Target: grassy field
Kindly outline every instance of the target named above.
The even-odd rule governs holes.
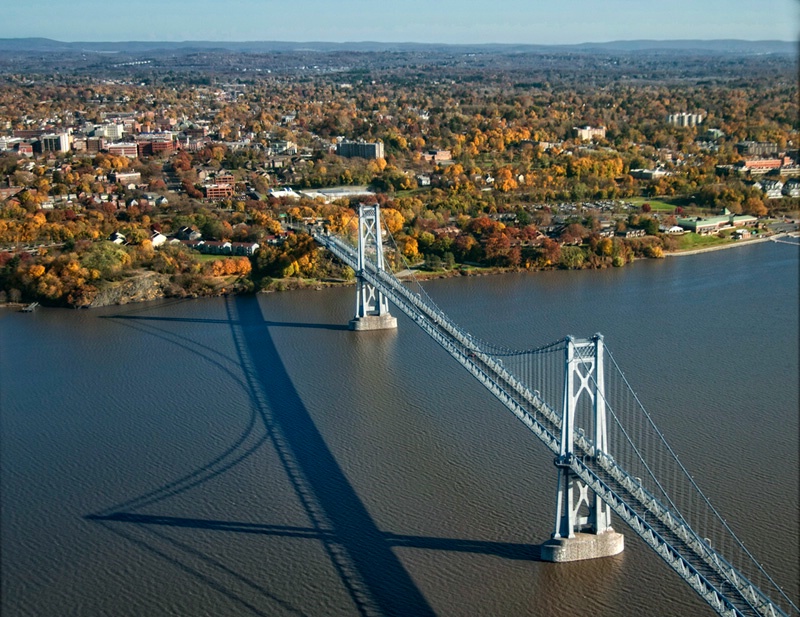
[[[733,242],[728,236],[724,238],[714,235],[701,236],[694,233],[687,233],[680,236],[675,236],[678,243],[678,250],[687,250],[696,249],[726,244]]]
[[[624,201],[632,202],[635,206],[640,207],[645,203],[649,203],[653,212],[674,213],[676,206],[666,201],[656,198],[632,197]]]
[[[229,255],[222,255],[200,254],[196,255],[198,261],[202,263],[212,261],[223,259],[233,256]]]

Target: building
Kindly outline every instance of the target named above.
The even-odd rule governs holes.
[[[691,114],[685,112],[677,114],[671,114],[666,117],[666,122],[671,125],[684,127],[691,126],[696,126],[701,124],[704,117],[700,114]]]
[[[646,234],[646,230],[642,229],[627,229],[627,230],[616,232],[616,235],[627,239],[640,237],[644,237]]]
[[[141,173],[137,172],[122,172],[117,171],[109,173],[109,179],[114,182],[126,185],[131,184],[135,184],[141,182]]]
[[[357,142],[343,141],[336,146],[336,154],[343,157],[350,158],[357,157],[367,159],[373,159],[384,158],[384,144],[381,142],[370,143],[361,141]]]
[[[702,235],[714,234],[724,229],[736,228],[755,225],[758,221],[757,217],[749,215],[731,215],[726,209],[725,214],[719,216],[706,218],[697,217],[687,218],[678,218],[677,224],[684,229]]]
[[[259,248],[261,246],[255,242],[231,242],[232,253],[235,255],[249,256],[253,256]]]
[[[778,144],[775,142],[742,141],[736,144],[736,149],[742,156],[749,157],[774,157],[779,154]]]
[[[783,197],[783,192],[784,184],[777,180],[765,179],[758,182],[754,183],[753,187],[757,188],[765,193],[765,197],[769,199],[779,199]]]
[[[232,197],[234,194],[234,189],[232,185],[227,183],[221,183],[219,184],[213,184],[204,186],[205,197],[208,199],[224,199]]]
[[[105,139],[101,137],[92,137],[86,139],[86,151],[90,153],[97,153],[106,148]]]
[[[124,156],[130,158],[138,158],[138,147],[136,143],[128,142],[119,142],[121,143],[109,144],[107,147],[108,153],[113,156]]]
[[[449,161],[452,160],[451,150],[428,150],[427,152],[421,155],[421,159],[431,162]]]
[[[139,146],[141,155],[157,155],[163,153],[171,153],[174,149],[174,141],[172,133],[168,132],[156,132],[154,133],[141,133],[136,137],[136,141]]]
[[[197,139],[202,139],[208,135],[208,128],[205,126],[199,126],[195,127],[188,127],[183,129],[184,135],[190,138]]]
[[[597,139],[604,139],[606,135],[606,127],[601,127],[595,128],[587,125],[583,127],[573,127],[576,137],[582,141],[589,141]]]
[[[155,231],[152,231],[150,239],[153,247],[156,248],[162,246],[167,241],[167,237],[159,232]]]
[[[235,178],[230,172],[226,171],[218,171],[214,177],[214,182],[218,184],[229,184],[233,185],[235,182]]]
[[[113,141],[122,139],[124,132],[124,124],[110,123],[104,125],[96,126],[94,130],[94,137],[101,137]]]
[[[725,133],[721,130],[716,128],[708,128],[702,137],[707,140],[714,141],[725,137]]]
[[[795,198],[800,197],[800,179],[792,178],[787,180],[783,187],[782,191],[783,195],[791,198]]]
[[[764,159],[760,158],[746,159],[735,164],[734,168],[738,171],[743,172],[749,172],[751,175],[764,174],[774,170],[780,170],[784,165],[788,165],[792,163],[791,159],[785,157],[783,158]]]
[[[646,169],[631,169],[630,174],[633,178],[647,180],[655,179],[671,175],[671,173],[662,168],[657,168],[652,170]]]
[[[271,142],[272,152],[280,154],[293,155],[297,154],[298,150],[298,146],[295,142],[286,140],[278,140]]]
[[[9,150],[15,149],[15,146],[23,141],[21,138],[9,137],[0,137],[0,151]]]
[[[50,134],[42,135],[39,139],[40,147],[42,152],[65,152],[70,150],[70,135],[67,133],[61,133],[57,134]]]
[[[18,138],[27,139],[39,138],[47,132],[42,129],[22,129],[13,131],[13,136]]]

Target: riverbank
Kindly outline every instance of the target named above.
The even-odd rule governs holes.
[[[150,272],[144,272],[139,275],[107,286],[98,295],[88,308],[94,308],[112,305],[122,305],[172,297],[187,297],[175,293],[166,276]],[[412,268],[397,272],[395,276],[401,280],[411,278],[421,281],[466,276],[472,277],[524,272],[543,271],[539,268],[530,270],[518,268],[458,266],[449,270],[433,271]],[[351,286],[355,284],[355,279],[310,279],[290,277],[271,281],[257,293],[269,293],[309,289],[321,290],[330,287]],[[781,241],[781,238],[800,238],[800,232],[782,232],[777,234],[704,247],[679,251],[664,252],[664,257],[676,257],[692,255],[773,241]],[[238,294],[227,285],[207,294],[188,294],[189,297],[228,295]],[[21,310],[28,303],[16,303],[8,302],[0,304],[0,308]]]
[[[664,253],[665,256],[675,257],[693,255],[702,253],[728,249],[742,246],[746,246],[771,241],[779,241],[777,239],[789,237],[795,238],[800,237],[800,232],[792,232],[788,233],[780,233],[768,236],[762,236],[746,240],[738,240],[725,244],[681,251],[667,252]]]

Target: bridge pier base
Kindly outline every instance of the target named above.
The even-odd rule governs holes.
[[[397,318],[388,313],[381,315],[367,315],[359,317],[354,317],[349,323],[350,330],[363,331],[393,329],[397,329]]]
[[[624,550],[624,536],[610,529],[599,534],[578,532],[572,538],[553,538],[543,543],[540,548],[540,557],[542,561],[555,562],[567,562],[607,557],[619,554]]]

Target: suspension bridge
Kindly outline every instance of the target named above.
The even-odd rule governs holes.
[[[379,206],[359,207],[357,241],[312,229],[315,240],[357,273],[356,311],[350,327],[355,330],[391,329],[398,325],[388,308],[391,301],[486,388],[554,455],[558,481],[553,537],[542,545],[542,558],[554,561],[569,561],[613,555],[624,549],[624,537],[611,527],[611,512],[634,532],[720,616],[800,616],[798,606],[767,573],[696,484],[634,392],[599,334],[585,340],[569,337],[535,349],[513,350],[480,340],[454,323],[433,301],[415,279],[399,281],[386,266]]]

